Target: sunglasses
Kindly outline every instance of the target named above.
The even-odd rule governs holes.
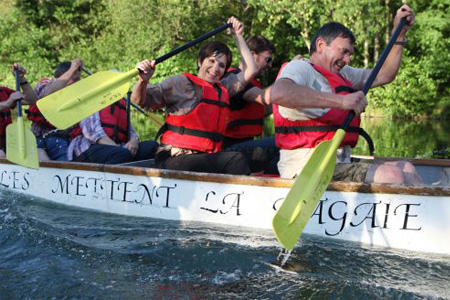
[[[274,60],[273,59],[272,57],[264,57],[264,60],[267,62],[265,63],[270,63]]]

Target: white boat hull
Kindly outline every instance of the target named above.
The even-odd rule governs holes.
[[[198,221],[266,229],[271,229],[272,218],[288,191],[292,181],[283,179],[269,178],[256,178],[245,176],[214,175],[130,167],[62,163],[47,163],[38,170],[29,169],[1,161],[0,186],[8,190],[46,199],[56,203],[122,215],[186,221]],[[305,233],[379,246],[445,254],[450,254],[450,191],[447,187],[418,189],[394,186],[381,187],[358,184],[343,184],[335,183],[323,196],[319,205],[305,229]]]

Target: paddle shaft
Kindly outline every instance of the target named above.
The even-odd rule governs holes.
[[[16,86],[16,91],[19,92],[20,92],[20,85],[18,71],[17,69],[14,69],[15,80]],[[22,100],[17,100],[16,104],[17,110],[17,116],[20,117],[22,116],[21,101]]]
[[[25,129],[22,116],[22,112],[21,99],[19,99],[16,103],[17,115],[17,119],[16,121],[18,130],[17,134],[18,144],[18,148],[20,156],[22,160],[25,160],[27,154],[26,151],[25,130]],[[16,68],[15,67],[14,71],[16,87],[16,91],[20,93],[20,86],[18,69]]]
[[[197,44],[222,31],[226,29],[231,27],[232,25],[231,23],[227,23],[217,28],[216,29],[205,34],[184,45],[179,47],[160,57],[154,60],[156,64],[160,63],[169,58],[188,48]]]
[[[131,95],[131,91],[128,91],[127,94],[126,99],[127,107],[126,105],[127,123],[127,133],[128,141],[130,141],[131,135],[131,124],[130,113]]]
[[[367,81],[366,82],[362,91],[366,95],[375,80],[385,61],[391,50],[401,31],[406,23],[406,17],[401,19],[398,26],[394,32],[388,43],[386,47],[382,53],[376,65],[372,71]],[[355,115],[355,111],[350,111],[345,120],[341,128],[346,131]]]

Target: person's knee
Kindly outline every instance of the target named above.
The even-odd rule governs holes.
[[[403,168],[402,168],[404,172],[411,173],[416,173],[417,171],[414,165],[411,163],[407,161],[404,161],[403,164]]]
[[[120,156],[123,163],[124,162],[131,162],[133,159],[133,154],[128,149],[122,148],[123,149],[118,156]]]
[[[120,147],[116,147],[112,153],[110,153],[108,158],[105,162],[105,164],[117,164],[130,162],[133,160],[133,156],[131,152],[128,149]]]
[[[381,165],[371,166],[368,172],[366,177],[366,181],[376,183],[382,183],[401,184],[405,183],[405,178],[403,172],[399,167],[394,165],[383,164]]]
[[[46,151],[42,148],[38,148],[38,158],[40,162],[42,162],[51,161],[51,160]]]
[[[248,160],[244,154],[240,152],[234,152],[231,157],[231,160],[235,163],[248,163]]]
[[[247,175],[251,173],[251,172],[248,159],[246,157],[243,153],[239,152],[230,152],[229,162],[227,165],[227,170],[225,170],[225,173],[229,174],[242,175]]]
[[[268,156],[264,149],[261,147],[255,147],[252,152],[252,155],[249,162],[251,171],[254,172],[259,172],[264,170],[267,168],[269,161]]]
[[[154,141],[150,141],[149,144],[149,152],[148,150],[150,158],[154,158],[156,154],[157,148],[158,150],[159,145],[158,143]]]

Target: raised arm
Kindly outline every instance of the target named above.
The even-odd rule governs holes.
[[[70,68],[63,74],[60,76],[46,87],[44,89],[39,96],[42,98],[55,92],[73,83],[78,80],[79,80],[82,63],[81,59],[74,59],[71,64]]]
[[[12,72],[14,75],[16,68],[18,72],[19,85],[20,83],[21,89],[22,87],[24,101],[22,103],[27,105],[31,104],[35,104],[37,100],[37,97],[33,89],[29,84],[25,76],[26,72],[26,71],[20,64],[16,63],[15,62],[12,66]]]
[[[150,79],[154,73],[155,69],[155,61],[144,60],[138,63],[136,67],[139,71],[139,76],[138,81],[134,87],[131,96],[131,101],[142,107],[146,107],[146,89]]]
[[[233,17],[232,17],[227,21],[233,25],[231,31],[234,37],[237,46],[241,56],[241,60],[243,69],[238,75],[240,81],[245,81],[245,84],[247,84],[256,76],[258,71],[253,59],[251,52],[243,36],[244,25],[240,21]]]
[[[400,42],[406,42],[406,34],[413,24],[415,20],[415,16],[413,11],[408,5],[404,5],[398,9],[396,15],[394,19],[394,24],[393,33],[397,27],[400,21],[403,17],[407,17],[407,24],[403,28],[397,40],[401,44],[394,44],[394,45],[373,84],[372,83],[372,87],[380,86],[391,82],[395,79],[401,64],[404,45]]]

